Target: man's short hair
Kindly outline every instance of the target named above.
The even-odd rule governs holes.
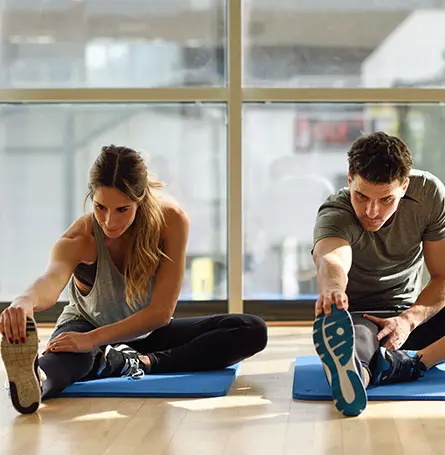
[[[409,176],[412,165],[412,155],[406,143],[399,138],[379,131],[364,135],[355,140],[348,153],[349,172],[352,177],[358,175],[367,181],[376,184],[390,183],[397,179],[402,182]]]

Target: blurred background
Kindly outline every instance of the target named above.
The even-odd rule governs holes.
[[[312,228],[318,207],[330,193],[346,185],[346,153],[351,143],[360,133],[381,130],[403,137],[413,152],[415,165],[445,179],[444,140],[445,112],[441,103],[349,103],[346,90],[359,88],[380,89],[443,88],[445,84],[445,1],[432,0],[376,1],[352,0],[244,0],[242,14],[243,88],[325,88],[345,90],[345,100],[337,103],[279,102],[244,102],[242,108],[243,206],[243,296],[246,301],[268,301],[280,309],[290,302],[312,301],[318,292],[311,254]],[[90,103],[86,101],[74,103],[0,103],[0,301],[9,302],[43,271],[50,248],[63,231],[82,213],[89,167],[104,144],[126,145],[142,152],[154,177],[166,182],[165,193],[188,211],[192,225],[187,256],[187,268],[181,295],[181,302],[228,301],[227,267],[228,119],[227,102]],[[223,88],[228,86],[228,1],[219,0],[0,0],[0,90],[19,90],[165,88]]]

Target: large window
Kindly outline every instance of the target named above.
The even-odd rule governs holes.
[[[268,105],[248,104],[244,106],[244,293],[245,299],[266,300],[311,300],[317,292],[316,270],[311,257],[313,228],[318,208],[328,195],[347,185],[347,170],[346,151],[353,140],[363,132],[381,130],[399,136],[409,143],[414,157],[414,167],[432,172],[445,181],[445,162],[443,158],[443,126],[445,122],[445,109],[439,105],[421,104],[305,104],[276,103]]]
[[[227,254],[226,147],[225,109],[224,105],[168,104],[122,104],[116,105],[51,104],[47,105],[0,105],[0,130],[4,133],[0,151],[0,203],[1,207],[0,256],[0,300],[7,301],[22,291],[45,267],[51,246],[65,229],[84,212],[83,208],[89,168],[103,144],[126,145],[142,152],[154,177],[164,182],[163,197],[175,200],[189,214],[193,228],[189,238],[186,273],[181,298],[186,300],[203,299],[227,299],[226,258]]]
[[[0,3],[1,44],[0,61],[0,87],[31,88],[112,87],[118,88],[208,86],[222,86],[225,82],[225,11],[224,0],[190,2],[178,0],[124,0],[114,1],[92,0],[77,1],[69,0],[52,0],[43,2],[28,0],[8,0]]]
[[[244,10],[245,32],[244,55],[245,85],[255,87],[331,87],[335,88],[374,87],[394,88],[408,86],[441,86],[445,83],[443,44],[445,37],[445,2],[432,0],[381,1],[333,0],[246,0]]]
[[[353,0],[81,0],[49,0],[41,3],[28,0],[5,0],[0,4],[0,301],[9,301],[43,270],[51,244],[82,211],[89,166],[103,144],[124,144],[144,152],[151,172],[167,183],[166,196],[174,198],[189,213],[192,223],[187,255],[187,269],[180,300],[205,305],[217,300],[230,311],[249,311],[284,320],[296,316],[290,309],[312,305],[318,291],[310,251],[315,212],[326,196],[346,183],[346,153],[352,141],[364,131],[382,130],[402,136],[414,152],[416,166],[429,170],[445,180],[442,156],[445,93],[444,84],[445,0],[421,0],[360,2]]]

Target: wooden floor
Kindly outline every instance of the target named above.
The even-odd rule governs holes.
[[[44,404],[36,415],[24,416],[18,415],[11,406],[6,391],[0,391],[0,455],[7,455],[102,455],[170,455],[205,454],[211,455],[350,454],[411,454],[416,455],[445,454],[445,402],[371,402],[363,415],[357,418],[344,418],[337,413],[331,403],[292,401],[291,394],[293,363],[296,355],[313,354],[310,328],[275,327],[270,329],[269,345],[264,352],[243,363],[240,375],[228,396],[219,398],[199,399],[116,399],[105,398],[83,399],[55,399]],[[50,330],[45,329],[40,332],[43,347]],[[5,373],[1,362],[0,380],[4,383]]]

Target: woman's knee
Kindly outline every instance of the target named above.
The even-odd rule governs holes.
[[[242,314],[236,315],[229,315],[233,320],[233,321],[238,323],[238,327],[242,330],[243,334],[242,337],[243,343],[248,343],[252,350],[252,354],[262,351],[266,347],[268,340],[268,329],[264,320],[257,315],[249,314]]]
[[[263,319],[258,316],[254,315],[250,315],[251,319],[251,323],[256,333],[255,338],[257,348],[257,352],[262,351],[266,347],[268,340],[268,328],[266,323]]]

